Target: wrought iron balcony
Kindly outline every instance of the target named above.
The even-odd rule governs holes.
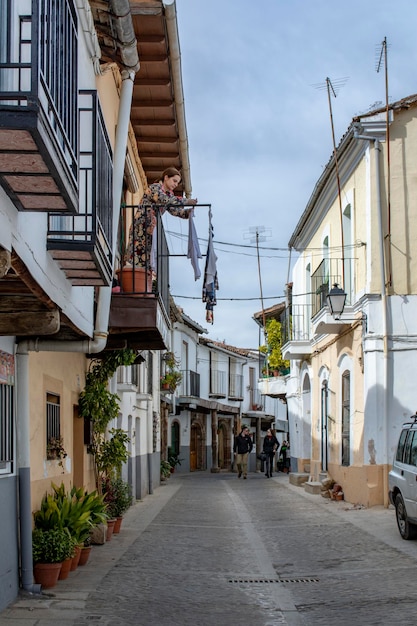
[[[311,341],[312,337],[311,326],[311,316],[312,306],[309,304],[297,304],[293,303],[285,309],[281,315],[280,319],[281,323],[282,345],[282,355],[285,360],[306,358],[312,352]]]
[[[160,350],[169,348],[169,332],[170,328],[169,309],[169,252],[160,212],[156,212],[156,225],[152,224],[152,217],[143,206],[125,206],[122,215],[122,224],[120,229],[123,238],[120,244],[123,250],[121,266],[116,272],[118,283],[113,290],[110,312],[109,327],[109,342],[112,347],[122,347],[126,345],[135,349],[151,349]],[[123,246],[126,230],[124,224],[133,224],[137,219],[141,220],[141,232],[150,233],[153,229],[156,236],[144,237],[140,242],[127,236],[128,244]],[[136,258],[138,244],[140,248],[140,259]],[[130,263],[136,259],[140,263]]]
[[[209,396],[217,398],[226,398],[226,372],[213,369],[210,374],[210,387]]]
[[[311,312],[312,316],[316,315],[320,310],[327,306],[327,302],[326,297],[331,288],[334,283],[341,285],[343,284],[343,274],[342,259],[324,259],[315,271],[311,276],[312,305]]]
[[[13,0],[2,0],[2,8],[0,28],[0,182],[18,210],[76,213],[78,205],[78,188],[77,155],[78,151],[77,82],[78,45],[77,36],[77,17],[73,2],[69,0],[35,0],[17,3]]]
[[[233,400],[243,400],[243,376],[239,374],[229,374],[229,390],[228,397]]]
[[[179,396],[195,397],[199,398],[200,394],[200,374],[191,370],[182,370],[182,380],[179,389]]]
[[[96,91],[80,91],[80,124],[79,181],[80,193],[79,210],[77,215],[48,214],[47,248],[73,285],[110,285],[112,280],[112,269],[113,265],[112,242],[113,203],[112,192],[112,152]]]

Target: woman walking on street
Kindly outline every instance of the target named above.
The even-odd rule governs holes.
[[[263,443],[263,451],[266,455],[266,471],[265,476],[268,478],[272,477],[272,473],[274,464],[275,453],[279,446],[279,443],[276,437],[273,433],[271,429],[268,429],[265,437]]]

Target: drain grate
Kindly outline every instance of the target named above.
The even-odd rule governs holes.
[[[277,579],[261,578],[242,578],[238,579],[229,579],[227,582],[237,584],[263,584],[286,583],[315,583],[319,582],[319,578],[281,578]]]

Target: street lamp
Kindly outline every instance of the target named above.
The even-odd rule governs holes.
[[[339,287],[337,283],[335,283],[330,291],[327,296],[327,300],[330,311],[334,319],[339,320],[343,312],[346,300],[347,295],[345,291]]]

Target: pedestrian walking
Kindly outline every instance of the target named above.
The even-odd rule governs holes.
[[[263,451],[266,456],[265,465],[266,463],[266,471],[265,476],[268,478],[272,477],[272,475],[274,464],[275,454],[280,444],[279,443],[277,438],[270,428],[268,429],[265,437],[263,443]]]
[[[281,463],[280,464],[284,473],[288,473],[289,471],[289,459],[287,459],[288,449],[289,451],[289,445],[288,443],[285,439],[282,443],[280,451],[280,459]]]
[[[238,471],[238,479],[243,475],[243,479],[247,479],[247,473],[248,457],[253,447],[252,439],[249,434],[249,428],[246,426],[242,426],[240,434],[235,438],[234,443],[234,454],[237,467]]]

